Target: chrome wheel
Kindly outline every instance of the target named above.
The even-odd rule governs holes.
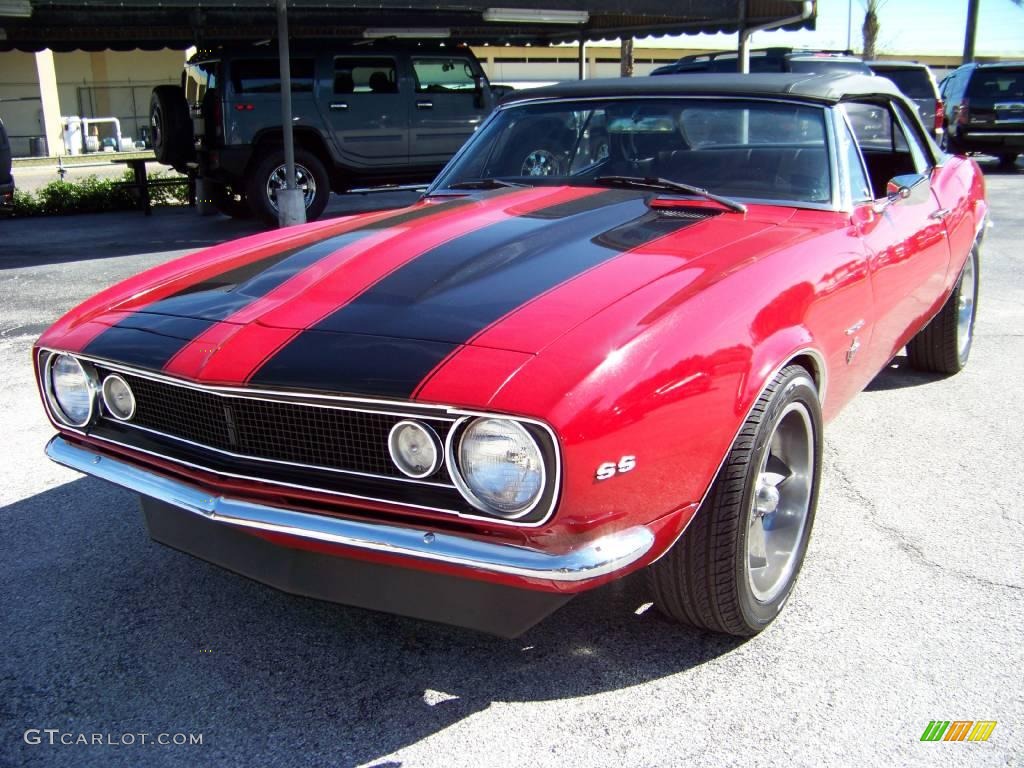
[[[957,322],[957,349],[960,359],[964,359],[970,346],[973,332],[976,286],[976,274],[974,264],[975,259],[973,253],[968,258],[961,277],[958,295]]]
[[[559,174],[559,163],[557,157],[551,152],[547,150],[539,149],[531,152],[527,155],[523,162],[521,173],[524,176],[550,176]]]
[[[296,188],[303,192],[304,206],[308,209],[315,198],[317,190],[316,182],[312,173],[303,165],[295,163],[295,172]],[[285,189],[287,184],[286,164],[281,164],[269,174],[266,185],[266,192],[269,203],[273,210],[277,210],[276,194],[278,190]]]
[[[756,600],[762,603],[771,602],[788,586],[794,572],[809,513],[815,468],[814,434],[811,415],[803,402],[791,402],[776,423],[758,473],[750,507],[746,546],[746,571],[749,587]]]

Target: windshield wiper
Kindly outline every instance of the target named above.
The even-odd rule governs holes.
[[[513,187],[528,187],[529,185],[523,183],[511,182],[495,178],[482,178],[461,181],[447,186],[437,191],[464,189],[471,190],[478,189],[482,190]]]
[[[741,213],[746,213],[747,207],[743,204],[726,197],[712,193],[705,189],[679,182],[657,177],[638,177],[610,175],[595,177],[594,183],[603,185],[650,189],[657,189],[683,193],[703,197],[718,203],[731,210]]]

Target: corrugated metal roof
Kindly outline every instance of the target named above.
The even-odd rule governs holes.
[[[740,2],[734,0],[506,0],[288,0],[291,38],[361,39],[366,28],[441,28],[451,30],[451,42],[542,45],[580,39],[597,40],[631,36],[734,32],[738,29]],[[0,50],[74,50],[186,48],[191,45],[272,38],[275,30],[274,0],[148,0],[31,0],[31,17],[0,17]],[[482,12],[494,8],[589,11],[589,21],[582,27],[564,24],[509,22],[485,23]],[[747,0],[746,16],[749,26],[787,18],[799,13],[802,3],[792,0]],[[810,20],[786,28],[814,28],[814,16]]]

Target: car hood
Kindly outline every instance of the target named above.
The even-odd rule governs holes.
[[[249,242],[158,273],[147,282],[145,274],[78,319],[92,330],[82,331],[82,351],[99,358],[114,360],[200,380],[264,383],[317,389],[338,386],[339,366],[325,363],[299,381],[290,372],[309,368],[309,360],[342,360],[353,381],[414,358],[427,372],[459,348],[477,345],[531,356],[592,315],[653,280],[679,268],[681,263],[742,239],[756,240],[792,214],[784,208],[755,208],[743,216],[703,202],[656,200],[650,192],[570,187],[541,187],[432,199],[409,208],[348,218],[276,238],[273,244]],[[596,279],[614,263],[614,279]]]

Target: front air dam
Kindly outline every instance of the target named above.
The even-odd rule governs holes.
[[[363,608],[464,627],[509,638],[517,637],[570,600],[573,594],[541,592],[409,568],[403,568],[283,546],[271,542],[244,529],[209,520],[168,503],[144,496],[139,497],[150,536],[157,542],[288,593]]]

